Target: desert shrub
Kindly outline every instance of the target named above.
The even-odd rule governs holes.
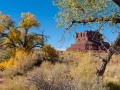
[[[107,85],[109,88],[109,90],[120,90],[120,85],[117,84],[112,82],[108,82]]]
[[[85,57],[83,57],[77,66],[75,65],[74,64],[72,68],[71,69],[71,76],[76,77],[83,77],[88,78],[86,77],[90,78],[94,76],[93,75],[95,76],[95,74],[94,74],[96,69],[94,63],[92,62],[94,62],[91,56],[92,54],[91,53],[87,53]]]
[[[28,73],[27,76],[26,80],[27,84],[27,86],[30,90],[34,90],[31,88],[37,88],[37,90],[108,90],[108,89],[104,83],[102,82],[102,78],[98,80],[97,79],[94,74],[93,75],[91,70],[89,75],[89,72],[83,70],[85,69],[82,68],[79,70],[73,66],[68,66],[67,64],[63,64],[62,62],[62,64],[56,63],[57,64],[52,64],[48,62],[43,62],[39,68],[35,68],[33,71]],[[73,69],[71,68],[74,68],[74,72],[72,71]],[[79,74],[76,72],[80,72]],[[86,67],[85,65],[84,68]],[[88,76],[90,75],[90,77]]]
[[[10,54],[9,54],[8,50],[6,50],[0,49],[0,62],[4,61],[10,58]]]
[[[80,52],[76,52],[76,56],[82,58],[80,57],[84,57],[84,53]]]
[[[48,60],[54,63],[55,62],[58,60],[58,54],[56,50],[52,47],[50,46],[52,45],[46,44],[47,45],[43,46],[42,51],[43,51],[46,58],[46,60]]]
[[[11,58],[8,60],[4,61],[0,63],[0,70],[2,70],[2,71],[6,69],[7,68],[9,68],[13,66],[13,59]]]
[[[83,56],[83,55],[84,54],[80,52],[80,53],[82,56],[80,56],[82,57],[78,56],[79,52],[69,51],[65,51],[57,53],[59,54],[59,59],[60,61],[69,65],[71,65],[75,63],[78,64]],[[78,54],[77,55],[77,53],[78,53]]]
[[[70,75],[73,80],[76,80],[76,78],[79,82],[79,84],[74,86],[76,87],[80,90],[107,90],[107,87],[105,87],[105,83],[101,80],[103,79],[98,79],[100,78],[96,77],[95,71],[96,73],[96,66],[94,62],[94,58],[92,57],[93,53],[91,52],[87,52],[89,53],[85,54],[85,56],[81,58],[81,60],[78,65],[73,65],[73,66],[70,71]]]
[[[12,78],[13,79],[6,77],[8,78],[5,78],[3,83],[1,84],[0,85],[0,90],[27,90],[27,89],[25,86],[24,80],[26,79],[22,76],[18,76],[20,77],[16,77]]]
[[[24,52],[23,50],[23,52],[19,51],[16,53],[16,57],[14,59],[14,66],[13,67],[14,71],[19,72],[19,73],[22,72],[28,72],[26,71],[31,70],[29,69],[35,66],[33,65],[37,62],[38,58],[34,53],[29,53],[29,54]]]
[[[33,71],[29,73],[28,72],[27,84],[30,89],[31,87],[31,90],[32,90],[31,86],[35,86],[37,89],[38,90],[74,90],[72,89],[73,87],[73,86],[69,80],[67,76],[67,73],[68,69],[66,65],[64,64],[59,64],[57,63],[54,65],[48,62],[43,62],[45,63],[42,63],[41,67],[36,69]]]
[[[16,54],[14,58],[11,58],[8,60],[11,66],[8,65],[7,69],[3,72],[7,75],[11,72],[13,75],[17,75],[16,77],[11,77],[12,79],[9,78],[11,76],[9,75],[8,80],[6,80],[6,82],[9,82],[9,83],[6,83],[7,89],[8,90],[31,90],[118,90],[119,83],[109,83],[110,80],[107,81],[106,78],[107,76],[109,80],[109,78],[105,73],[105,76],[99,78],[95,75],[97,63],[95,62],[96,58],[92,52],[89,52],[83,55],[85,56],[77,58],[75,59],[74,58],[77,54],[78,53],[69,52],[65,52],[65,56],[63,51],[61,54],[65,57],[64,59],[68,58],[72,59],[69,61],[73,61],[71,65],[71,63],[63,63],[65,62],[60,63],[56,63],[52,64],[51,62],[47,61],[45,61],[44,54],[45,53],[39,50],[32,53],[27,53],[23,51],[19,50]],[[119,77],[119,70],[117,66],[110,64],[113,65],[107,68],[112,70],[108,72],[110,73],[115,70],[117,71],[114,76],[118,75],[117,76],[117,80]],[[42,61],[41,65],[38,66],[40,67],[34,67],[35,65],[38,61]],[[22,83],[22,81],[25,81],[25,83]],[[11,81],[14,84],[10,84]],[[22,76],[18,76],[19,73],[19,75],[23,75]],[[77,60],[77,64],[76,65],[76,60]],[[8,74],[6,74],[7,72]],[[78,61],[77,59],[78,58]],[[26,78],[23,78],[24,77]],[[9,80],[10,79],[10,81]]]
[[[8,73],[15,75],[19,75],[17,74],[21,75],[25,73],[30,70],[30,69],[34,67],[35,64],[39,61],[41,60],[37,58],[39,57],[34,53],[33,52],[29,53],[28,53],[23,50],[20,50],[16,52],[15,57],[12,57],[8,60],[4,62],[0,63],[0,67],[1,66],[5,68],[6,75],[7,73],[10,74]]]

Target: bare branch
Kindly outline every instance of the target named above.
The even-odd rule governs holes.
[[[120,0],[111,0],[114,2],[120,7]]]
[[[79,23],[84,24],[85,24],[89,22],[95,22],[102,21],[100,22],[106,21],[107,22],[111,21],[116,23],[120,23],[120,17],[115,17],[114,19],[111,15],[110,17],[104,18],[105,17],[97,18],[90,19],[86,20],[88,19],[84,20],[80,20],[76,21],[77,20],[72,20],[71,24],[66,28],[64,29],[66,30],[70,29],[75,23],[81,24]]]

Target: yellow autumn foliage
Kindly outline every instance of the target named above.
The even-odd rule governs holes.
[[[37,27],[39,26],[39,24],[35,18],[36,17],[32,14],[28,12],[29,13],[23,13],[22,15],[22,19],[23,19],[19,24],[20,27],[24,27],[28,29],[32,27],[32,26]]]
[[[18,30],[14,30],[14,28],[10,28],[9,35],[8,33],[9,38],[13,40],[15,44],[16,43],[22,43],[19,41],[23,41],[22,40],[21,32]]]
[[[17,48],[23,48],[29,51],[35,47],[37,46],[38,47],[42,47],[44,44],[44,40],[41,35],[40,35],[36,33],[29,33],[29,29],[33,27],[37,27],[39,26],[39,22],[36,20],[35,15],[32,14],[28,12],[29,13],[23,13],[22,16],[22,20],[20,22],[18,27],[16,27],[11,19],[8,15],[2,15],[4,14],[0,13],[0,34],[2,33],[6,33],[7,37],[4,37],[4,38],[0,44],[2,44],[7,48],[11,48],[12,51],[10,52],[12,52],[11,55],[15,55],[16,49]],[[7,30],[9,31],[6,31]]]
[[[3,33],[5,29],[4,25],[0,25],[0,33]]]
[[[57,52],[50,44],[45,44],[47,45],[43,46],[42,50],[45,54],[46,57],[58,57]]]
[[[83,57],[82,56],[80,63],[76,66],[77,65],[73,65],[72,70],[71,68],[70,74],[73,78],[76,77],[80,78],[79,77],[89,78],[93,77],[94,74],[96,69],[94,64],[93,61],[92,54],[93,53],[89,52]]]
[[[76,56],[79,57],[84,57],[85,56],[84,53],[80,52],[76,52]]]
[[[2,15],[0,18],[1,21],[3,22],[11,18],[7,15]]]
[[[10,58],[10,59],[0,63],[0,70],[5,70],[3,69],[9,68],[13,66],[14,62],[12,58]]]
[[[26,66],[26,67],[32,65],[37,58],[38,57],[34,54],[26,52],[25,51],[21,49],[22,50],[18,49],[17,48],[15,56],[10,58],[10,59],[0,63],[0,68],[1,70],[9,68],[20,68],[18,67],[23,68]]]

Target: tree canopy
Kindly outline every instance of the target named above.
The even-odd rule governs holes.
[[[35,47],[37,46],[42,47],[44,44],[44,40],[42,36],[35,33],[29,33],[29,30],[33,27],[39,27],[39,23],[36,19],[35,15],[32,14],[28,12],[29,13],[22,13],[22,19],[19,23],[19,25],[17,28],[9,16],[7,15],[0,14],[0,32],[1,36],[4,35],[4,32],[5,34],[7,29],[8,31],[8,32],[4,38],[2,45],[6,46],[7,47],[15,49],[18,48],[24,48],[26,50],[30,50]]]
[[[73,25],[80,24],[88,24],[89,22],[93,22],[100,23],[102,20],[102,22],[106,22],[110,25],[114,23],[120,23],[120,9],[118,5],[115,5],[117,4],[112,2],[114,1],[118,1],[116,0],[111,1],[113,0],[55,0],[53,1],[56,6],[58,6],[59,10],[59,11],[56,16],[56,19],[58,23],[57,26],[59,27],[61,26],[66,30],[70,29]]]

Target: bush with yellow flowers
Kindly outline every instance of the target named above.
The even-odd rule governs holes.
[[[76,52],[76,56],[79,57],[84,57],[84,53],[82,52]]]
[[[2,70],[2,71],[6,69],[4,68],[8,68],[13,66],[13,59],[11,57],[10,59],[0,63],[0,70]]]
[[[28,52],[30,53],[23,51],[25,50],[19,50],[19,48],[16,52],[15,56],[10,58],[9,60],[5,61],[0,63],[0,69],[2,70],[6,69],[7,71],[9,69],[15,72],[13,72],[14,74],[27,72],[30,68],[32,68],[37,61],[38,60],[38,56],[34,53],[32,52]]]

